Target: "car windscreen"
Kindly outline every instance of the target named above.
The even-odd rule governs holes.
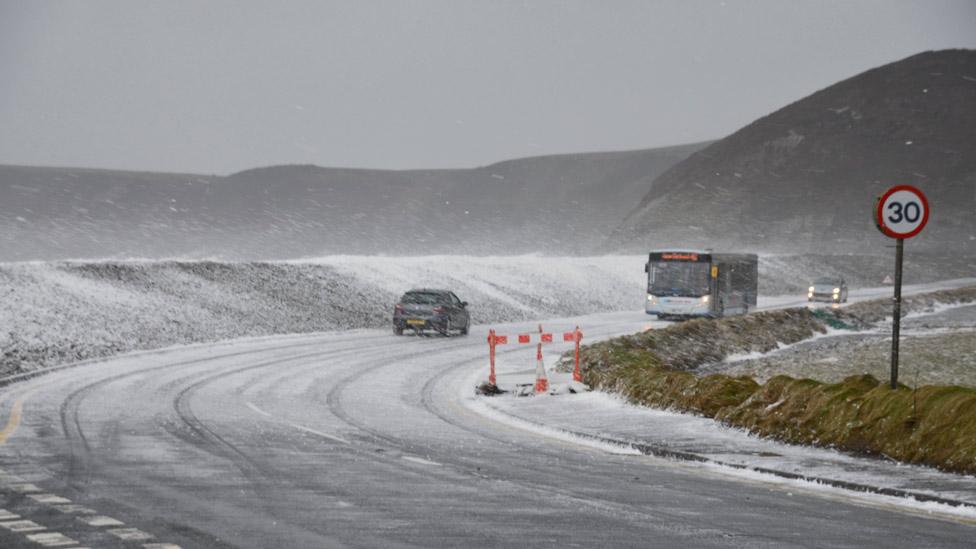
[[[445,294],[432,292],[408,292],[402,297],[401,302],[411,304],[418,304],[429,305],[447,303],[449,300]]]
[[[702,262],[672,262],[665,261],[649,263],[649,270],[648,293],[658,296],[672,296],[699,297],[709,293],[709,264]]]
[[[832,278],[819,278],[812,283],[815,285],[831,285],[836,286],[840,284],[840,280]]]

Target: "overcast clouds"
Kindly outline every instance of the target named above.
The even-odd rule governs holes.
[[[461,2],[454,0],[438,2],[52,2],[0,0],[0,163],[79,166],[224,174],[261,165],[292,163],[381,168],[471,167],[510,158],[541,154],[654,147],[721,137],[765,114],[857,72],[928,49],[976,46],[976,2],[735,2]]]

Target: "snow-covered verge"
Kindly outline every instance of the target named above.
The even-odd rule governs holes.
[[[833,446],[854,452],[884,455],[901,461],[929,465],[952,471],[976,473],[976,389],[953,386],[924,386],[913,389],[903,385],[893,391],[872,375],[853,375],[834,384],[776,375],[761,385],[750,377],[718,374],[699,376],[690,371],[733,354],[768,353],[828,331],[819,314],[802,308],[757,313],[743,318],[694,321],[636,335],[617,338],[585,347],[581,354],[587,384],[619,393],[634,403],[698,413],[755,433],[795,443]],[[936,293],[927,298],[933,303],[962,300],[976,289]],[[834,313],[842,319],[854,318],[849,313]]]
[[[905,465],[887,460],[864,459],[831,449],[785,444],[766,438],[751,436],[744,430],[726,426],[701,416],[632,405],[617,395],[599,391],[566,396],[538,395],[534,398],[517,397],[510,393],[490,398],[479,398],[466,391],[458,396],[469,408],[494,420],[542,435],[585,445],[616,454],[639,453],[667,458],[690,467],[712,469],[723,477],[744,477],[767,483],[793,486],[797,488],[831,493],[840,497],[904,509],[921,509],[925,512],[950,517],[976,518],[976,477],[943,473],[927,467]],[[466,385],[466,389],[477,380],[473,376]]]
[[[797,344],[761,352],[726,356],[721,361],[699,366],[695,374],[721,373],[731,376],[747,375],[762,383],[778,374],[833,383],[853,375],[870,374],[880,379],[887,379],[890,367],[892,303],[887,299],[859,301],[834,313],[840,322],[845,321],[863,328],[857,331],[835,330],[823,337],[807,339]],[[903,296],[900,347],[900,381],[911,386],[928,385],[957,385],[976,387],[976,287],[971,286]]]
[[[0,375],[135,350],[240,337],[388,326],[396,298],[411,287],[440,287],[452,289],[469,304],[474,323],[515,321],[638,308],[643,296],[643,258],[630,256],[587,258],[449,256],[404,258],[335,256],[299,262],[224,263],[204,261],[161,261],[18,263],[0,264]]]
[[[809,378],[827,382],[838,382],[851,375],[865,373],[872,375],[879,379],[887,379],[890,371],[891,325],[886,323],[872,329],[854,332],[837,330],[824,337],[807,340],[798,344],[764,353],[727,357],[721,362],[708,365],[697,370],[696,374],[721,373],[731,376],[747,375],[762,383],[775,375],[787,375],[798,378]],[[910,386],[933,385],[958,385],[976,387],[976,305],[957,305],[949,309],[938,310],[926,315],[909,314],[902,322],[899,350],[900,381]]]

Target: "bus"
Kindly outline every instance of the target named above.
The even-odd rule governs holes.
[[[651,250],[644,270],[648,274],[645,312],[663,319],[702,317],[719,317],[746,313],[757,305],[758,283],[758,256],[754,254],[713,253],[709,250]]]

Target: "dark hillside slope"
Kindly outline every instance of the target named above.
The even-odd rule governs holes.
[[[976,50],[950,50],[923,53],[861,74],[820,91],[752,123],[681,162],[653,182],[651,190],[614,233],[610,241],[614,249],[632,251],[674,245],[763,250],[778,252],[874,252],[890,242],[874,229],[870,215],[876,196],[894,184],[914,184],[928,195],[932,212],[927,229],[910,243],[908,249],[976,255]]]
[[[567,255],[591,249],[603,241],[629,209],[648,191],[652,179],[705,145],[699,144],[648,150],[552,156],[514,160],[474,169],[394,171],[341,169],[312,166],[277,166],[250,170],[224,177],[186,174],[158,174],[85,169],[0,166],[0,261],[103,257],[265,259],[290,258],[330,254],[418,254],[441,253],[504,254],[538,252]]]

